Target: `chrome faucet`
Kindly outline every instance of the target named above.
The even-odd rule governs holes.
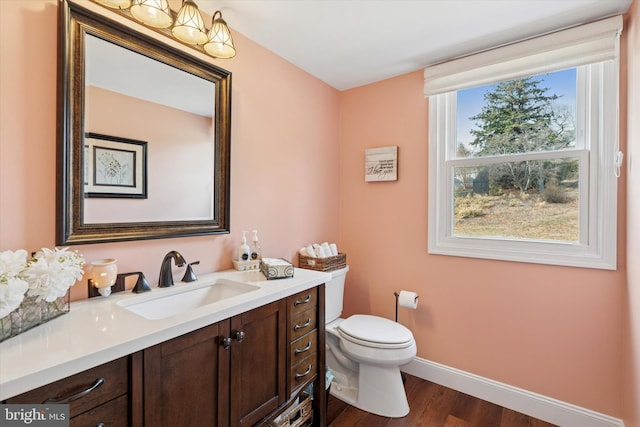
[[[175,251],[169,251],[165,256],[163,260],[161,265],[159,278],[158,287],[170,287],[174,285],[171,266],[171,258],[175,261],[176,266],[180,267],[184,266],[186,262],[183,256],[179,252]]]

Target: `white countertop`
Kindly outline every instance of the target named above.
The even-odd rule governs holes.
[[[70,312],[19,335],[0,343],[0,400],[8,398],[132,353],[269,303],[286,297],[326,282],[331,278],[330,274],[311,270],[295,268],[293,278],[273,280],[266,280],[263,274],[258,271],[237,271],[233,270],[199,275],[198,281],[190,283],[177,282],[173,288],[158,288],[154,286],[151,292],[136,295],[128,291],[114,294],[106,298],[98,297],[71,303]],[[164,319],[149,320],[131,312],[116,303],[131,298],[145,297],[180,287],[194,286],[218,278],[223,278],[259,286],[259,289]]]

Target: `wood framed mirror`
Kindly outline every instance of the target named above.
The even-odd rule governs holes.
[[[73,2],[62,0],[59,4],[58,128],[57,133],[57,219],[56,244],[65,245],[229,233],[231,73],[193,55],[188,54]]]

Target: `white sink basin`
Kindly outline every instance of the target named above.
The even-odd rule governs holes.
[[[138,315],[151,320],[163,319],[218,302],[260,289],[259,286],[223,279],[218,279],[209,285],[185,284],[176,287],[157,290],[149,294],[118,302],[120,306]]]

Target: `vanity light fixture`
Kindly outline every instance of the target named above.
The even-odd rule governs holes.
[[[194,0],[182,0],[182,5],[174,20],[175,13],[170,9],[168,0],[92,0],[95,2],[109,8],[116,9],[121,15],[131,19],[131,17],[145,25],[156,28],[161,33],[168,36],[172,36],[183,43],[190,45],[194,48],[213,57],[223,59],[233,58],[236,54],[231,33],[226,21],[222,17],[220,9],[213,14],[211,28],[208,33],[201,14]]]
[[[169,5],[167,0],[133,0],[130,9],[130,11],[134,18],[145,24],[155,28],[169,28],[173,23],[173,19]]]
[[[103,5],[107,7],[118,9],[128,9],[131,5],[131,0],[94,0],[98,3]]]
[[[208,38],[204,21],[196,4],[191,0],[184,0],[181,8],[177,15],[176,20],[172,29],[172,34],[181,41],[190,44],[197,45],[201,45],[207,42]]]
[[[212,25],[208,36],[208,40],[204,47],[205,51],[212,56],[225,59],[235,57],[236,52],[230,31],[226,23],[222,17],[222,13],[218,10],[214,14],[212,18]]]

